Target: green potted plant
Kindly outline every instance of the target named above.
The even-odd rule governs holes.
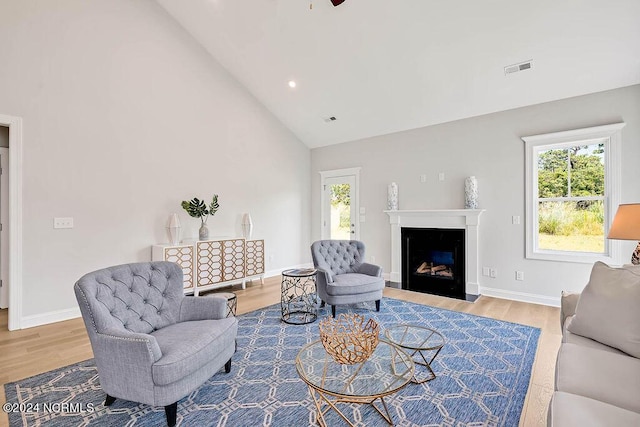
[[[215,193],[209,206],[202,200],[195,198],[189,201],[182,201],[181,204],[182,208],[192,217],[201,219],[201,226],[199,229],[199,240],[207,240],[209,236],[209,231],[206,224],[209,216],[213,216],[219,208],[218,199],[218,195]]]

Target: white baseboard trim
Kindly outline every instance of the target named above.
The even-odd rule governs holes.
[[[493,297],[530,303],[538,304],[556,307],[560,307],[560,297],[550,297],[542,295],[499,289],[480,286],[479,290],[479,294]]]
[[[281,268],[267,271],[265,273],[265,278],[270,277],[279,276],[283,273],[281,272],[290,269],[294,269],[313,268],[313,264],[311,263],[303,263],[305,264],[300,264]]]
[[[43,325],[77,318],[81,316],[80,309],[77,307],[69,309],[59,310],[28,316],[23,316],[21,319],[21,328],[24,329]]]

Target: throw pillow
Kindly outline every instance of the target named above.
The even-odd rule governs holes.
[[[593,267],[590,278],[578,301],[574,318],[568,326],[568,330],[575,334],[590,338],[604,344],[618,349],[640,359],[640,268],[613,268],[601,262],[596,262]]]

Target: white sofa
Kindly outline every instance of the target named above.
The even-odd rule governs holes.
[[[637,299],[640,294],[640,270],[636,267],[629,269],[613,269],[601,263],[596,263],[590,281],[582,294],[563,293],[561,300],[562,343],[557,357],[555,377],[555,388],[548,412],[548,427],[629,426],[640,426],[640,359],[636,349],[640,342],[640,303]],[[614,303],[619,304],[620,308],[609,306]],[[622,270],[633,271],[629,275]],[[623,347],[627,352],[615,347]],[[634,275],[639,278],[634,282]],[[624,282],[620,287],[618,282]],[[582,316],[578,321],[576,316]]]

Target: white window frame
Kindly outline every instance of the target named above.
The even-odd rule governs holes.
[[[524,137],[520,138],[525,142],[526,180],[526,258],[531,259],[569,262],[590,263],[601,261],[611,264],[619,263],[621,258],[621,245],[619,241],[605,239],[604,254],[581,252],[542,250],[537,247],[538,221],[538,200],[537,161],[539,152],[547,149],[560,148],[576,145],[586,145],[601,142],[605,142],[605,207],[604,230],[606,236],[610,227],[613,217],[620,202],[621,184],[620,168],[621,164],[621,131],[625,123],[614,124]]]

